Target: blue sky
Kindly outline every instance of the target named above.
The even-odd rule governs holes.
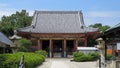
[[[0,0],[0,17],[4,16],[2,15],[7,15],[7,16],[11,14],[17,12],[15,11],[19,11],[23,9],[26,9],[30,14],[31,15],[33,14],[34,10],[51,10],[49,11],[54,10],[54,11],[57,10],[75,10],[79,11],[82,10],[84,17],[85,24],[88,25],[98,23],[102,23],[104,25],[108,25],[113,26],[117,24],[118,23],[120,23],[120,0]]]

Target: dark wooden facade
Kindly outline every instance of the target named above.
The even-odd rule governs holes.
[[[26,36],[26,38],[30,39],[32,43],[31,46],[33,50],[33,51],[40,50],[45,50],[49,53],[48,56],[50,56],[54,57],[55,55],[55,53],[60,53],[61,55],[61,57],[68,57],[66,56],[73,54],[71,53],[77,51],[77,47],[79,46],[80,47],[87,47],[87,40],[90,36],[91,39],[95,38],[98,34],[98,32],[88,33],[80,33],[74,34],[76,33],[70,34],[54,34],[56,33],[52,34],[54,33],[49,34],[51,33],[47,34],[43,33],[45,34],[33,33],[32,34],[30,33],[19,32],[20,35],[24,37]],[[54,45],[55,47],[54,41],[56,41],[63,41],[59,43],[59,42],[58,43],[63,45],[60,47],[57,47],[60,49],[61,48],[61,52],[60,50],[56,51],[53,49],[55,49]],[[45,45],[43,42],[44,42],[47,41],[46,43],[49,43]],[[72,44],[69,42],[70,40],[72,43]],[[80,44],[81,43],[83,44]],[[44,48],[45,47],[47,48]]]
[[[111,59],[117,59],[114,57],[119,55],[117,54],[120,53],[120,50],[117,50],[117,43],[120,43],[120,23],[111,28],[106,31],[99,36],[102,37],[104,39],[105,43],[105,51],[107,54],[107,50],[111,50],[112,52],[113,58]]]

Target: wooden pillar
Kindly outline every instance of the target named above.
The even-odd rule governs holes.
[[[64,57],[67,57],[66,48],[66,39],[64,39],[64,46],[63,47],[64,51],[63,55],[64,53]]]
[[[42,42],[39,38],[38,41],[38,50],[42,50]]]
[[[77,51],[78,43],[78,39],[76,39],[75,42],[74,47],[74,51]]]
[[[85,34],[84,42],[84,46],[87,47],[87,34]]]
[[[50,39],[49,42],[50,42],[49,47],[49,55],[51,59],[52,56],[52,39]]]
[[[84,42],[84,46],[87,47],[87,38],[85,38]]]

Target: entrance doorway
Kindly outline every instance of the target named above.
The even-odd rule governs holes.
[[[67,40],[66,42],[66,46],[67,50],[66,48],[67,52],[67,55],[68,57],[71,56],[74,50],[74,40]]]
[[[49,40],[42,40],[42,50],[44,50],[48,53],[49,53]],[[49,55],[50,54],[48,54],[48,55]]]
[[[62,57],[62,53],[63,49],[62,44],[63,46],[63,41],[61,40],[53,40],[53,57]]]

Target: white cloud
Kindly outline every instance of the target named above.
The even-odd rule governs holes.
[[[4,10],[0,10],[0,20],[1,18],[1,17],[6,16],[10,16],[10,15],[15,13],[16,11],[20,11],[22,10],[12,9],[2,9]],[[30,14],[28,15],[33,16],[34,11],[30,10],[25,10]]]
[[[29,15],[32,16],[33,16],[34,10],[27,10],[28,13],[29,11]]]
[[[0,11],[0,18],[5,15],[5,16],[9,16],[14,13],[16,12],[12,11]]]
[[[102,18],[109,17],[115,17],[113,18],[118,17],[120,17],[120,11],[89,11],[91,12],[87,12],[86,11],[85,16],[90,17],[104,17]]]
[[[112,26],[120,22],[120,11],[88,11],[84,13],[84,20],[87,25],[89,25],[97,23],[102,23],[103,25],[107,25]]]

